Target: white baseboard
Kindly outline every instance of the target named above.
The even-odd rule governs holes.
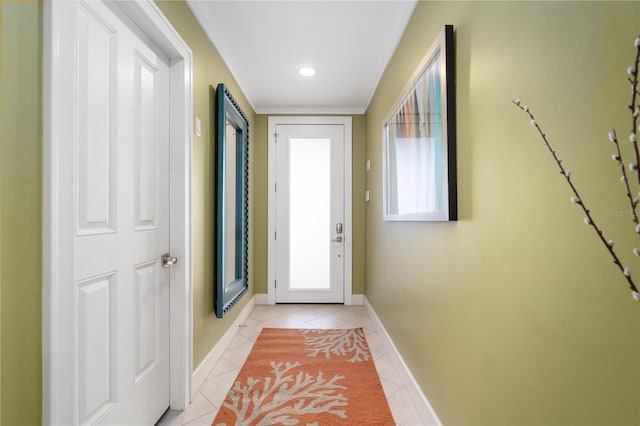
[[[268,294],[256,293],[255,296],[255,304],[258,305],[265,305],[269,304],[268,299]],[[354,305],[364,305],[364,295],[362,294],[354,294],[352,295],[351,304]]]
[[[244,323],[249,316],[256,304],[257,294],[247,303],[241,312],[219,341],[214,346],[198,366],[193,373],[191,383],[191,399],[196,394],[212,370],[239,330],[239,326]]]
[[[269,304],[268,299],[268,294],[258,293],[256,293],[255,296],[255,304],[258,305],[265,305]]]
[[[352,294],[352,305],[364,305],[365,303],[365,298],[363,294]]]
[[[442,426],[442,423],[416,381],[381,322],[379,318],[370,304],[367,299],[363,295],[363,302],[366,307],[384,344],[393,361],[394,365],[401,376],[404,383],[412,387],[408,390],[414,406],[425,424],[430,423],[430,419],[435,419],[438,425]]]

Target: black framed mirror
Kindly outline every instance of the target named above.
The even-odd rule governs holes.
[[[452,25],[445,25],[402,92],[399,99],[385,117],[383,129],[383,220],[388,221],[457,221],[455,81],[454,29]]]
[[[215,310],[217,318],[222,318],[248,290],[248,160],[249,124],[245,115],[224,84],[219,84],[216,90],[215,127],[215,188],[216,192],[215,259]]]

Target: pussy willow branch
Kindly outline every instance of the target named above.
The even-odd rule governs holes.
[[[630,288],[634,293],[639,291],[633,280],[630,274],[625,274],[625,269],[615,251],[605,238],[603,232],[597,225],[593,219],[589,210],[584,203],[577,189],[571,180],[570,173],[566,170],[562,164],[562,160],[559,159],[556,153],[551,146],[546,135],[538,124],[529,108],[521,105],[520,101],[512,101],[516,106],[529,115],[531,120],[531,124],[535,127],[542,138],[546,147],[553,157],[563,176],[567,182],[577,199],[576,204],[580,205],[587,217],[587,224],[591,225],[601,241],[607,249],[613,259],[614,264],[616,264],[627,280]]]
[[[628,107],[630,109],[632,116],[632,123],[631,134],[633,135],[637,134],[638,128],[638,112],[636,112],[637,105],[638,75],[639,72],[638,67],[640,63],[640,46],[636,46],[636,55],[635,60],[631,69],[631,76],[629,80],[631,84],[632,92],[631,101]],[[637,181],[640,186],[640,150],[637,141],[633,142],[636,158],[636,162],[635,164],[639,166],[637,170]]]
[[[624,161],[622,155],[619,142],[616,135],[615,130],[612,130],[610,138],[614,143],[616,147],[616,154],[618,165],[620,166],[625,187],[627,197],[630,203],[632,214],[632,219],[635,224],[639,224],[638,217],[636,208],[638,203],[635,200],[632,194],[629,181],[626,170]]]

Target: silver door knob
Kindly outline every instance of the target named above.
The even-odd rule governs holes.
[[[343,237],[341,236],[336,237],[338,238],[331,240],[334,242],[341,242],[343,241]]]
[[[166,253],[161,256],[162,264],[163,268],[170,268],[178,262],[177,257],[173,257],[168,254],[170,253]]]

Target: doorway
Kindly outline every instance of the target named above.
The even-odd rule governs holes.
[[[351,186],[351,117],[269,117],[269,267],[268,300],[269,304],[282,303],[338,303],[351,304],[352,239],[351,220],[352,191]]]
[[[191,142],[191,53],[153,2],[53,2],[44,4],[44,112],[43,373],[43,424],[153,424],[168,406],[182,410],[190,401],[191,357],[191,233],[190,228]],[[172,269],[165,261],[173,256],[180,260]]]

